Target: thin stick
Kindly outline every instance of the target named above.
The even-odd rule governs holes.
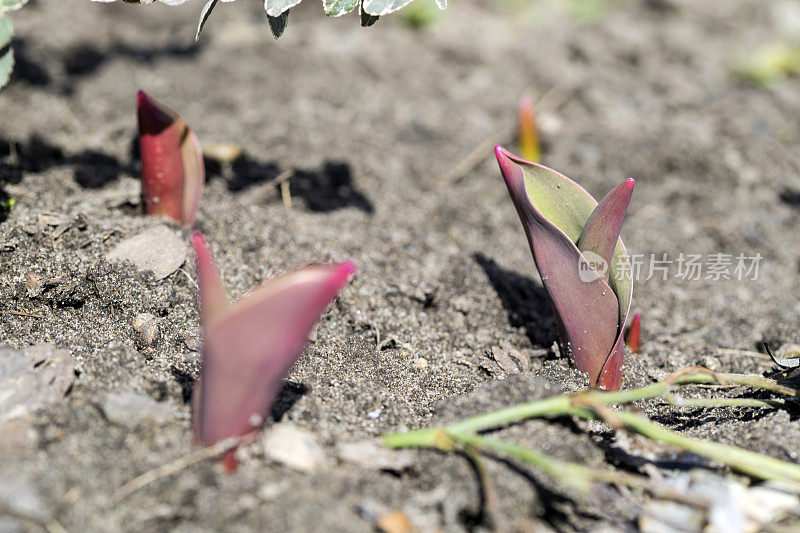
[[[496,492],[487,468],[478,450],[467,442],[462,451],[472,463],[479,478],[483,496],[483,505],[488,517],[488,521],[491,522],[490,527],[498,531],[505,531],[509,529],[506,517],[502,513],[498,500]]]
[[[185,275],[191,284],[195,286],[195,288],[199,290],[199,286],[198,285],[188,272],[182,268],[178,269]]]
[[[289,182],[287,181],[282,181],[280,184],[281,195],[284,206],[289,211],[292,207],[292,201]]]
[[[735,349],[727,348],[718,348],[717,351],[722,354],[726,355],[743,356],[751,357],[760,359],[771,360],[771,358],[766,354],[754,351],[748,350]]]
[[[12,315],[19,316],[34,318],[41,319],[46,318],[42,315],[35,314],[23,312],[6,310],[0,310],[0,312],[1,312]]]
[[[241,437],[231,437],[215,444],[189,453],[161,466],[143,473],[120,487],[112,496],[113,502],[118,503],[140,489],[160,479],[173,475],[194,464],[223,454],[237,447],[254,441],[257,435],[255,431]]]
[[[441,187],[450,185],[460,180],[491,154],[494,146],[508,139],[512,134],[512,128],[507,128],[495,132],[481,141],[472,152],[463,159],[450,171],[442,175],[436,179],[436,184]],[[556,85],[547,90],[536,102],[535,107],[540,110],[555,111],[565,103],[577,87],[565,87],[561,85]]]
[[[458,181],[466,175],[480,163],[488,157],[494,146],[506,140],[509,135],[510,128],[506,128],[495,132],[484,139],[463,159],[454,167],[450,171],[436,179],[436,184],[440,187],[448,186]]]
[[[267,187],[273,186],[277,186],[285,182],[295,175],[295,171],[292,169],[287,169],[271,180],[265,183],[264,186]]]

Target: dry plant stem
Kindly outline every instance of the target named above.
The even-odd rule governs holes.
[[[480,450],[470,444],[466,443],[462,451],[472,463],[479,478],[483,496],[483,506],[490,524],[495,530],[502,531],[509,530],[509,525],[499,506],[497,495],[491,480],[487,467],[480,454]]]
[[[591,468],[577,463],[565,462],[514,444],[473,434],[462,434],[449,433],[448,435],[453,441],[471,446],[478,450],[494,452],[526,462],[536,467],[550,477],[564,484],[582,492],[589,492],[594,482],[600,482],[621,485],[649,492],[659,497],[676,501],[699,507],[708,507],[709,501],[699,500],[694,496],[690,497],[653,482],[644,477],[622,471]]]
[[[562,395],[514,406],[474,417],[439,428],[433,428],[386,435],[383,442],[390,447],[442,447],[442,435],[463,437],[518,422],[525,419],[543,417],[550,418],[570,415],[588,419],[604,419],[605,410],[596,407],[662,397],[675,401],[670,395],[670,386],[679,385],[720,383],[755,387],[797,398],[797,390],[783,386],[771,380],[757,376],[738,374],[715,374],[703,369],[690,369],[690,371],[676,374],[664,381],[635,389],[611,392],[594,390],[576,395]],[[690,438],[663,427],[647,418],[623,411],[613,411],[613,423],[655,440],[669,444],[708,458],[759,479],[779,480],[792,490],[800,493],[800,466],[732,446]],[[772,407],[769,401],[737,399],[709,400],[702,401],[702,407],[725,406]],[[547,464],[540,467],[547,471]]]
[[[766,354],[749,350],[734,349],[728,348],[717,348],[718,352],[725,355],[739,356],[752,357],[758,359],[763,359],[767,361],[771,361],[771,358]]]
[[[754,478],[777,481],[793,492],[800,493],[800,465],[780,460],[733,446],[687,437],[666,428],[642,416],[620,410],[617,414],[626,429],[663,443],[672,445],[723,464]],[[596,412],[577,407],[570,414],[588,419],[603,419]]]
[[[494,133],[482,140],[472,152],[460,162],[448,173],[439,177],[436,181],[437,185],[441,187],[450,185],[458,181],[466,175],[481,162],[489,157],[493,147],[506,139],[509,135],[508,131],[505,129]]]
[[[15,311],[2,310],[1,312],[12,315],[33,318],[42,319],[45,317],[42,315],[34,314],[30,313]]]
[[[265,184],[266,187],[278,186],[287,181],[294,176],[295,172],[293,169],[289,169],[282,172],[276,177]]]
[[[140,489],[160,479],[173,475],[186,468],[201,461],[219,456],[239,446],[251,443],[257,438],[257,431],[243,436],[229,438],[207,447],[196,450],[171,462],[146,472],[128,482],[117,490],[111,497],[116,504]]]

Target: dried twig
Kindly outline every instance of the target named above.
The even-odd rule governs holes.
[[[27,317],[41,319],[46,318],[42,315],[17,311],[4,310],[0,310],[0,312],[11,315]]]
[[[201,461],[219,456],[234,449],[239,446],[251,443],[257,438],[257,432],[252,432],[240,437],[231,437],[215,444],[192,452],[164,465],[144,473],[128,482],[118,489],[112,496],[113,502],[118,503],[140,489],[160,479],[173,475],[186,468]]]

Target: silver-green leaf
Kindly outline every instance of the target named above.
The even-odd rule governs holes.
[[[265,0],[264,5],[268,16],[273,17],[278,17],[295,5],[299,4],[303,0]]]
[[[13,34],[13,25],[10,19],[6,16],[0,15],[0,88],[4,86],[9,80],[14,64],[13,50],[11,49],[10,44]]]
[[[333,17],[341,16],[354,10],[358,5],[358,0],[323,0],[323,5],[326,15]]]
[[[29,1],[27,0],[0,0],[0,12],[4,12],[13,11],[19,9]]]
[[[371,15],[380,16],[394,12],[408,5],[413,0],[363,0],[362,5],[363,11]]]

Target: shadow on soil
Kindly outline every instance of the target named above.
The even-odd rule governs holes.
[[[556,339],[556,331],[549,300],[546,291],[532,279],[502,267],[493,260],[482,253],[478,252],[472,255],[485,273],[501,301],[508,315],[510,324],[514,327],[520,327],[524,329],[527,336],[535,347],[549,348]]]
[[[292,199],[300,198],[310,212],[329,212],[344,208],[353,207],[367,213],[374,213],[373,203],[354,185],[351,167],[348,163],[339,161],[326,161],[319,170],[296,170],[288,180]],[[223,164],[206,158],[206,167],[209,179],[220,175],[225,181],[228,189],[232,192],[243,192],[252,187],[273,181],[283,172],[276,163],[260,161],[244,153],[232,162]]]

